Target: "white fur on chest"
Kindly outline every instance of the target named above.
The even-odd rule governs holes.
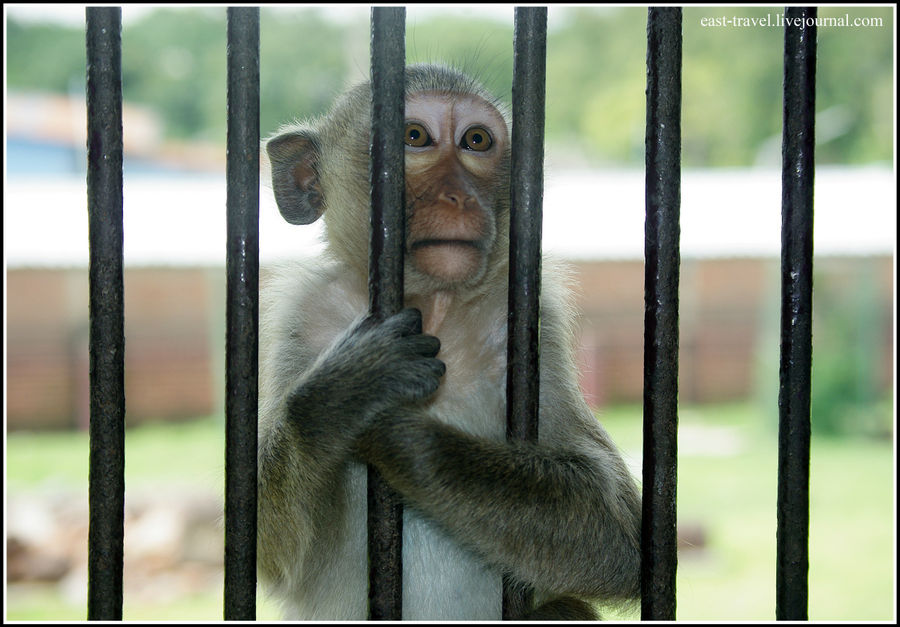
[[[487,567],[434,523],[410,508],[405,508],[403,524],[403,620],[440,621],[502,620],[502,579],[500,573]],[[440,357],[446,360],[448,368],[441,390],[429,407],[429,414],[436,419],[459,427],[469,433],[492,439],[503,439],[505,432],[505,385],[502,355],[496,355],[484,344],[469,344],[464,350],[454,342],[445,344]],[[365,543],[366,472],[363,465],[354,464],[348,499],[354,511],[347,518],[359,527],[348,536]],[[464,360],[470,367],[473,359],[483,360],[478,369],[459,368]],[[365,555],[365,544],[351,553]],[[473,353],[472,347],[477,347],[478,356]]]
[[[486,567],[430,521],[406,507],[403,518],[403,539],[402,558],[403,566],[402,615],[404,620],[443,621],[502,620],[502,579],[500,574]],[[300,595],[285,602],[285,620],[367,620],[368,589],[366,506],[366,467],[359,463],[350,463],[347,474],[346,523],[333,561],[320,567],[298,591]]]
[[[502,620],[502,580],[500,574],[484,566],[430,521],[424,519],[414,511],[404,509],[403,546],[403,620],[459,620],[463,621],[484,620]]]
[[[500,574],[487,568],[478,561],[475,556],[462,548],[434,524],[413,510],[405,507],[403,516],[402,581],[402,615],[404,620],[440,621],[451,620],[500,620],[502,609],[502,580]],[[362,567],[357,576],[366,577],[366,528],[366,468],[360,464],[354,464],[351,473],[354,478],[350,492],[353,510],[348,519],[358,526],[347,537],[363,545],[351,549],[349,553],[363,556],[357,563]]]
[[[466,620],[502,620],[502,579],[500,573],[485,566],[471,553],[462,547],[433,522],[408,508],[404,510],[403,547],[403,620]],[[439,393],[430,406],[428,411],[434,418],[456,426],[471,434],[492,439],[503,439],[505,432],[505,358],[479,337],[477,342],[445,341],[439,357],[447,363],[447,372]]]

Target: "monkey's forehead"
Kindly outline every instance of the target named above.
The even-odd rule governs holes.
[[[408,65],[405,72],[405,89],[407,96],[422,93],[432,93],[441,94],[449,98],[461,96],[476,96],[480,98],[486,103],[499,111],[504,118],[508,117],[506,108],[501,99],[487,91],[481,83],[471,76],[449,65],[420,63]],[[367,98],[371,97],[371,87],[369,81],[362,81],[353,91],[358,90],[365,93]]]
[[[413,93],[407,97],[405,115],[407,119],[416,118],[422,121],[435,121],[440,120],[448,124],[452,127],[457,125],[478,122],[491,124],[492,126],[506,128],[507,124],[503,113],[491,102],[479,95],[473,94],[448,94],[430,90]]]

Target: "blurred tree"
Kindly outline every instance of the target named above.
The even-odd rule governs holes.
[[[894,7],[868,7],[854,5],[850,7],[819,7],[819,16],[830,18],[881,18],[883,26],[847,27],[820,27],[817,55],[817,160],[824,163],[862,163],[870,161],[893,162],[895,84],[894,86],[894,49],[892,39],[894,27]]]
[[[872,357],[888,338],[891,321],[885,318],[890,309],[890,295],[879,288],[875,266],[870,259],[862,258],[830,268],[829,281],[825,279],[821,265],[817,266],[813,308],[813,345],[811,405],[811,422],[814,433],[833,436],[860,435],[883,437],[891,433],[893,400],[880,397],[879,390],[891,388],[883,372],[877,371]]]
[[[199,8],[166,8],[151,12],[139,20],[123,26],[122,45],[123,98],[149,105],[158,111],[165,122],[165,134],[170,137],[210,140],[225,143],[225,129],[226,60],[225,53],[225,13],[222,9]]]
[[[683,79],[683,161],[687,167],[708,165],[729,166],[752,165],[756,160],[758,149],[771,137],[777,135],[778,145],[776,156],[780,160],[780,138],[782,103],[783,29],[774,27],[758,28],[736,27],[707,27],[702,25],[702,18],[719,17],[724,13],[762,19],[774,11],[764,8],[742,7],[689,7],[684,10]]]
[[[407,63],[428,62],[449,64],[476,76],[490,92],[509,105],[511,98],[513,59],[513,23],[504,23],[487,19],[476,19],[449,15],[422,21],[409,21],[407,28]]]
[[[83,30],[49,23],[25,23],[9,18],[6,22],[6,80],[8,86],[37,89],[54,92],[67,93],[75,83],[83,90],[86,79],[85,58],[85,35]]]
[[[553,29],[548,33],[547,141],[560,161],[642,165],[644,152],[646,25],[645,7],[551,7]],[[683,162],[686,167],[737,166],[779,163],[780,151],[783,28],[777,27],[703,26],[701,17],[739,16],[761,18],[781,14],[780,7],[686,7],[683,22]],[[167,136],[225,142],[225,11],[221,8],[171,8],[155,10],[126,25],[123,35],[124,98],[154,107],[165,122]],[[818,31],[817,163],[893,162],[893,11],[892,7],[819,7],[819,17],[872,17],[882,19],[881,26],[857,27],[821,26]],[[344,85],[368,73],[368,28],[365,10],[359,19],[337,22],[317,8],[268,7],[261,10],[261,133],[265,137],[286,121],[321,114]],[[512,23],[491,18],[462,17],[449,13],[407,20],[407,61],[445,61],[476,73],[492,92],[509,101],[512,64]],[[23,23],[7,18],[7,87],[65,92],[84,84],[84,35],[81,29],[56,25]]]
[[[645,100],[645,53],[646,11],[631,8],[581,7],[564,11],[557,9],[560,19],[558,26],[548,35],[547,90],[547,117],[548,141],[566,146],[563,154],[578,159],[580,153],[591,159],[607,162],[642,162],[644,150]]]
[[[324,113],[335,97],[345,87],[351,67],[347,52],[354,47],[354,29],[331,22],[315,9],[294,12],[270,10],[263,8],[260,19],[260,66],[261,114],[260,127],[263,137],[270,135],[282,124]],[[363,39],[365,55],[367,53],[367,40]]]
[[[757,163],[780,164],[782,103],[783,28],[775,26],[704,26],[702,19],[737,16],[775,22],[784,9],[772,7],[687,7],[683,14],[684,49],[683,156],[686,166],[745,166]],[[882,20],[881,25],[858,27],[822,24],[818,29],[816,111],[817,163],[861,163],[892,160],[893,148],[893,10],[888,7],[851,7],[819,7],[819,18],[874,18]]]

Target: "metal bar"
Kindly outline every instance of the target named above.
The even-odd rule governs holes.
[[[121,620],[123,599],[124,479],[125,392],[124,383],[123,180],[122,172],[123,156],[121,57],[121,9],[117,7],[86,8],[87,90],[87,180],[89,221],[90,339],[90,420],[88,614],[88,620]]]
[[[227,244],[226,263],[227,285],[226,308],[226,398],[224,616],[225,620],[254,620],[256,603],[257,444],[259,268],[259,9],[252,7],[231,8],[227,8],[227,103],[228,119],[227,142]]]
[[[508,310],[507,439],[521,441],[538,441],[539,377],[539,306],[540,292],[545,104],[546,37],[547,7],[516,7],[515,12],[514,49],[514,73],[512,91],[512,128],[510,234]],[[503,620],[519,619],[529,610],[532,603],[533,591],[516,584],[504,575],[503,596]]]
[[[405,240],[404,133],[405,89],[405,7],[373,7],[371,14],[371,70],[372,98],[370,183],[371,187],[371,227],[369,284],[371,313],[383,319],[400,310],[403,305],[403,259]],[[369,620],[400,620],[402,612],[402,505],[398,497],[373,466],[368,467],[367,509],[369,572]]]
[[[680,213],[681,24],[682,13],[680,8],[649,8],[648,13],[646,168],[644,396],[642,559],[642,620],[675,620],[677,440],[678,404],[678,312]]]
[[[776,616],[778,620],[806,620],[808,605],[808,543],[809,509],[810,420],[813,241],[814,135],[816,37],[816,8],[787,8],[785,13],[782,190],[782,284],[781,351],[779,401],[779,440],[777,528]]]

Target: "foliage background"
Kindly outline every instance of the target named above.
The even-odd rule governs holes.
[[[642,164],[643,154],[645,39],[645,7],[601,7],[551,7],[551,29],[548,35],[547,140],[557,158],[567,162]],[[728,15],[763,18],[784,12],[778,7],[703,7],[684,8],[683,157],[685,167],[747,166],[778,161],[781,123],[782,29],[775,27],[702,27],[701,18]],[[123,31],[123,87],[125,100],[150,106],[160,113],[168,137],[225,143],[225,10],[199,7],[158,9],[126,22]],[[893,7],[819,7],[819,17],[870,17],[884,20],[881,27],[823,27],[818,30],[817,119],[817,164],[890,162],[893,154]],[[334,13],[315,8],[286,10],[265,6],[261,12],[261,133],[267,136],[285,122],[322,113],[339,91],[368,72],[368,11],[349,11],[337,21]],[[470,12],[453,12],[426,14],[408,22],[407,61],[443,61],[475,70],[490,90],[507,100],[511,89],[512,22]],[[7,21],[7,88],[84,93],[83,28],[49,23],[25,23],[13,17]]]

